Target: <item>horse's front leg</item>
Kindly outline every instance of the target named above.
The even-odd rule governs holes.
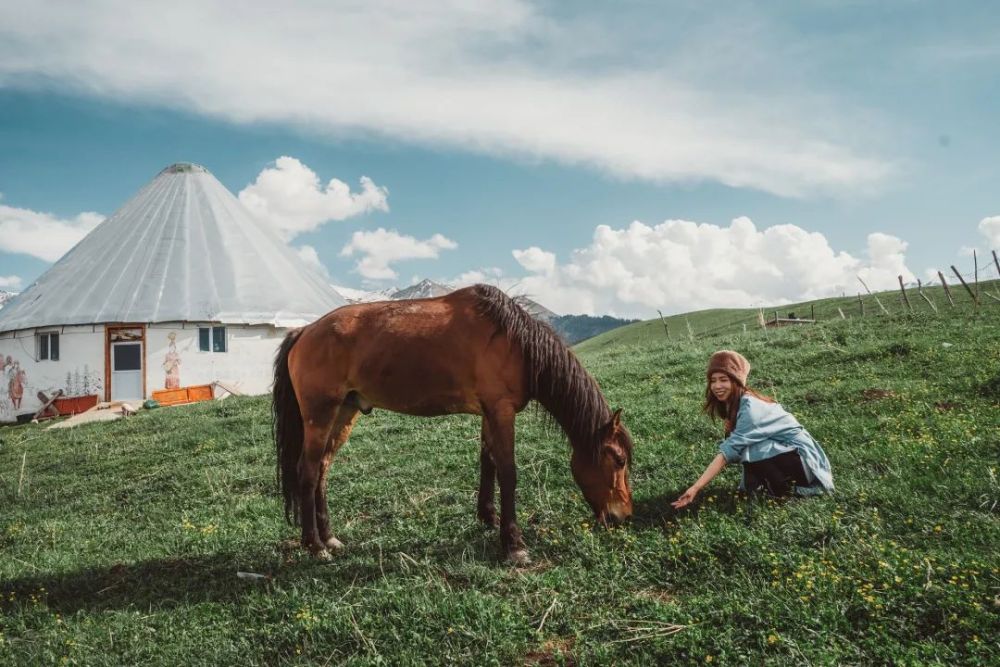
[[[490,431],[494,463],[500,488],[501,510],[500,527],[502,545],[509,560],[516,565],[526,565],[531,562],[519,528],[516,523],[515,495],[517,474],[514,453],[514,419],[515,413],[512,407],[505,406],[490,416]]]
[[[478,496],[477,511],[479,519],[488,527],[494,528],[498,526],[499,522],[496,514],[494,502],[494,494],[496,483],[496,467],[492,457],[488,421],[484,416],[482,423],[480,459],[480,484]]]
[[[331,532],[329,521],[327,493],[327,474],[332,461],[336,454],[349,437],[359,411],[356,407],[345,403],[339,407],[332,429],[328,445],[323,458],[321,472],[315,494],[316,524],[319,539],[329,550],[339,550],[344,546]]]

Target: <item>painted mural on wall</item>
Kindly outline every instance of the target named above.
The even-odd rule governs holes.
[[[179,369],[182,362],[176,346],[176,332],[170,332],[167,337],[169,341],[168,345],[168,349],[163,362],[163,368],[166,374],[165,379],[165,389],[179,389],[181,386]]]
[[[78,368],[71,372],[66,373],[65,385],[62,388],[66,396],[84,396],[96,394],[100,396],[103,392],[103,378],[96,372],[92,372],[87,364],[83,366],[83,372]]]
[[[21,366],[19,361],[8,354],[6,357],[0,357],[0,415],[8,419],[13,419],[21,408],[22,401],[27,383],[27,374]]]

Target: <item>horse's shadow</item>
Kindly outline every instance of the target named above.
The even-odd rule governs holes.
[[[469,540],[440,543],[430,539],[409,544],[407,550],[412,556],[400,552],[399,544],[387,544],[384,550],[375,541],[349,546],[330,563],[313,560],[299,545],[297,539],[287,539],[277,543],[262,543],[254,550],[198,555],[156,558],[132,563],[119,563],[81,568],[73,571],[30,574],[4,581],[0,589],[0,614],[6,606],[31,602],[44,603],[49,609],[68,615],[80,610],[99,611],[118,609],[167,609],[207,602],[236,605],[246,595],[262,587],[283,589],[320,578],[328,586],[346,588],[385,577],[408,573],[415,567],[443,568],[459,559],[472,560],[498,565],[503,562],[498,548],[494,548],[497,533],[472,526],[465,533]]]

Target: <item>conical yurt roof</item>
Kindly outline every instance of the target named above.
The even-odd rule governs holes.
[[[269,225],[256,219],[206,168],[183,162],[166,168],[122,207],[93,230],[34,283],[0,311],[0,332],[47,326],[119,322],[138,323],[189,321],[300,326],[347,302],[314,270],[309,268]]]

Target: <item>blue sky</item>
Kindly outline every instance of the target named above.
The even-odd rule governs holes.
[[[0,288],[23,289],[41,274],[64,249],[173,161],[200,162],[272,223],[337,285],[374,290],[424,277],[459,283],[485,279],[534,296],[556,311],[640,316],[718,306],[749,306],[858,290],[857,275],[888,288],[902,272],[908,281],[950,264],[971,268],[970,248],[1000,250],[1000,166],[1000,8],[990,2],[786,3],[536,3],[501,0],[471,3],[457,1],[428,4],[392,2],[300,4],[249,3],[237,19],[223,5],[179,2],[152,10],[95,2],[86,7],[0,4]],[[344,182],[351,190],[326,188],[331,178]]]

